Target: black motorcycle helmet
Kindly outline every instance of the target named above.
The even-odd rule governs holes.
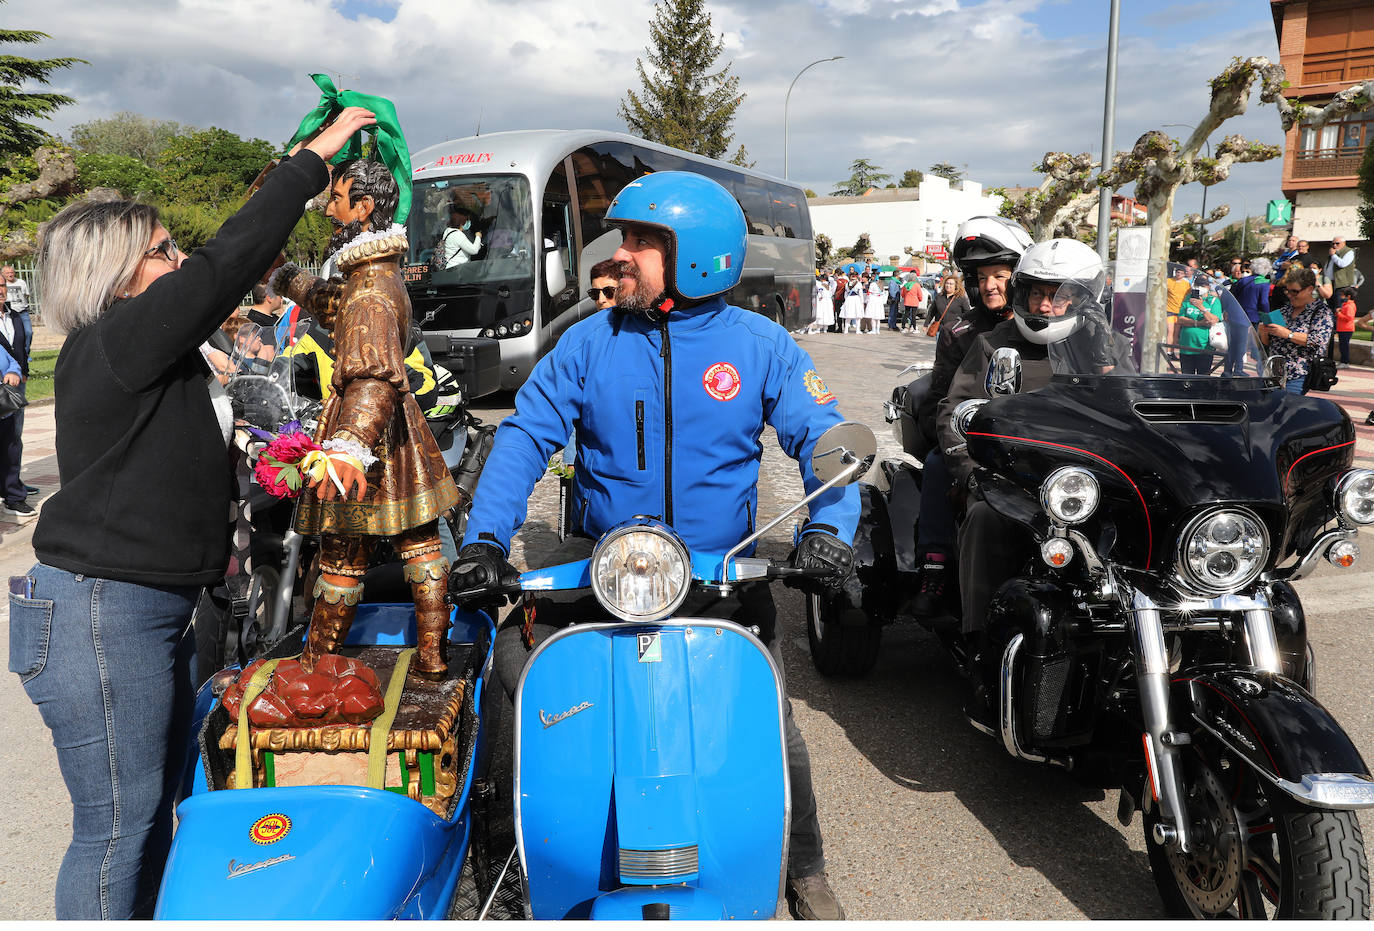
[[[1014,269],[1027,249],[1033,244],[1029,234],[1019,224],[1005,218],[993,216],[976,216],[965,221],[958,229],[952,249],[952,261],[963,277],[965,293],[973,306],[982,308],[982,299],[977,288],[977,268],[987,265],[1005,265]]]

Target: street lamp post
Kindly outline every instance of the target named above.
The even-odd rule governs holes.
[[[790,94],[797,81],[805,71],[818,64],[841,59],[845,56],[835,56],[828,58],[814,61],[803,68],[794,78],[790,85],[785,97],[784,118],[784,179],[789,179],[788,136],[788,112],[790,104]]]
[[[1205,234],[1207,185],[1203,185],[1199,224],[1198,262],[1200,268],[1205,267]],[[1195,130],[1197,128],[1191,124],[1169,123],[1161,125],[1171,127],[1181,127]],[[1210,140],[1203,140],[1207,148],[1207,157],[1211,160]]]

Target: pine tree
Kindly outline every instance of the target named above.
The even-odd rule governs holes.
[[[40,146],[53,140],[49,133],[26,121],[45,116],[58,108],[75,102],[74,98],[63,94],[25,92],[21,89],[27,81],[48,84],[51,72],[79,63],[90,64],[81,59],[68,57],[43,60],[35,60],[9,55],[0,55],[0,157],[9,158],[20,155],[29,155]],[[51,37],[45,33],[32,30],[0,29],[0,43],[16,43],[35,44]]]
[[[617,112],[633,134],[658,143],[718,159],[724,159],[733,139],[732,127],[735,112],[746,95],[738,92],[739,78],[730,74],[731,63],[713,71],[724,46],[723,38],[712,32],[711,15],[704,10],[704,0],[658,0],[650,25],[650,46],[645,50],[647,59],[635,59],[642,87],[639,93],[629,89]],[[731,159],[735,164],[750,165],[744,147],[740,145]]]

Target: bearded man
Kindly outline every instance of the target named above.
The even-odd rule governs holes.
[[[336,651],[345,638],[362,594],[362,579],[377,538],[388,537],[404,562],[415,603],[419,651],[411,671],[430,679],[442,678],[447,670],[445,647],[449,610],[446,601],[448,561],[441,555],[437,519],[459,502],[459,494],[411,390],[404,362],[412,310],[399,268],[408,248],[404,227],[392,224],[400,190],[390,171],[380,163],[360,159],[344,162],[335,169],[326,214],[337,227],[328,247],[339,274],[325,281],[290,264],[273,277],[272,290],[297,302],[333,333],[336,349],[332,394],[324,408],[315,437],[330,458],[330,474],[312,483],[312,491],[302,497],[296,521],[297,532],[321,535],[320,576],[314,589],[315,603],[301,665],[310,670],[321,654]]]

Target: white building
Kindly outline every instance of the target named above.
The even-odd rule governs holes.
[[[952,187],[946,179],[936,176],[926,176],[917,188],[875,189],[860,197],[841,196],[809,198],[808,203],[814,232],[828,236],[836,249],[851,247],[862,233],[868,233],[877,261],[885,265],[893,255],[905,257],[908,248],[920,251],[951,242],[959,225],[971,216],[998,214],[1002,201],[1001,195],[985,195],[981,184],[966,180]]]

